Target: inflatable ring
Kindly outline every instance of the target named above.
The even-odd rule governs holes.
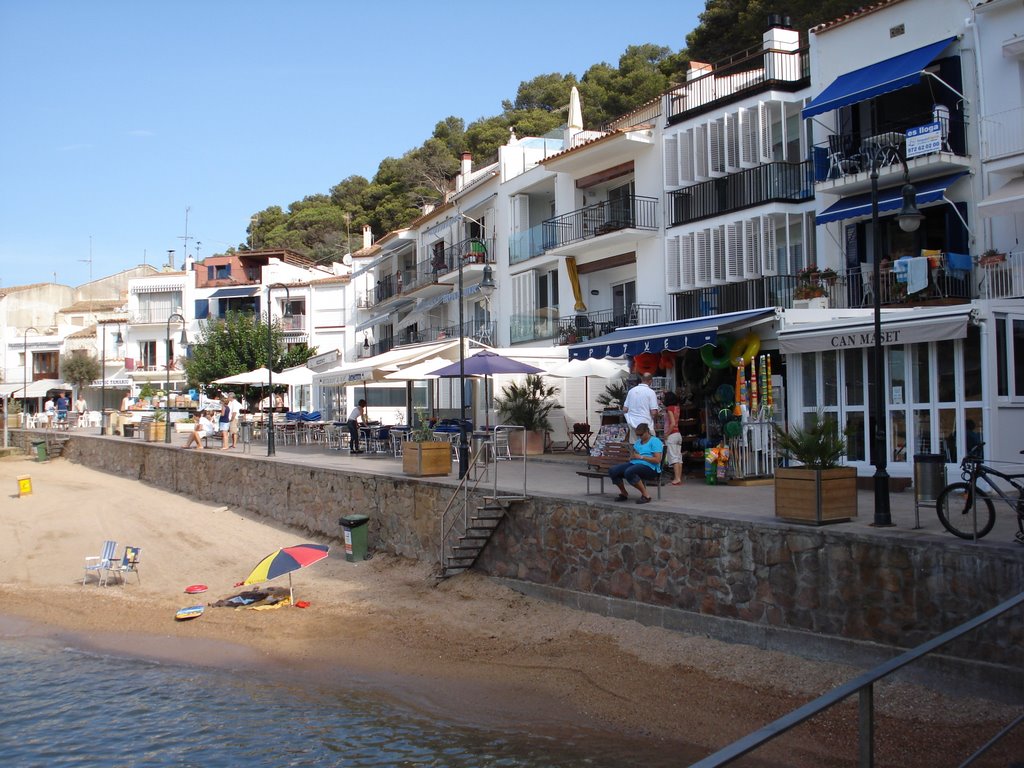
[[[659,368],[669,372],[675,365],[676,353],[671,351],[665,350],[660,353],[659,362]]]
[[[635,372],[640,374],[649,373],[654,374],[658,370],[659,356],[653,353],[641,353],[633,357]]]
[[[728,337],[724,336],[718,338],[716,345],[708,344],[701,347],[701,358],[708,367],[714,369],[723,369],[733,364],[730,355],[733,342]]]
[[[729,355],[731,364],[736,367],[747,366],[756,357],[760,350],[761,339],[754,333],[750,333],[732,345]]]

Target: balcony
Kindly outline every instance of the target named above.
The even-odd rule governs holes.
[[[540,340],[549,340],[555,338],[558,332],[558,314],[555,308],[543,308],[530,315],[511,315],[509,319],[510,325],[510,340],[511,344],[525,343]]]
[[[612,201],[604,201],[542,222],[542,248],[548,251],[570,244],[603,236],[626,229],[657,231],[657,199],[632,195],[627,195]]]
[[[881,123],[864,132],[835,134],[813,148],[815,182],[817,191],[845,195],[863,192],[870,189],[870,168],[874,158],[878,161],[880,182],[884,186],[884,176],[902,176],[902,159],[906,159],[911,172],[919,168],[927,168],[932,175],[970,168],[970,162],[967,156],[965,135],[967,124],[961,114],[951,114],[940,105],[933,112],[909,114],[897,121]],[[939,123],[938,147],[931,153],[906,158],[906,131],[923,125]]]
[[[528,260],[544,253],[543,238],[543,223],[522,231],[512,234],[509,241],[509,264],[514,265]]]
[[[697,184],[669,193],[672,219],[670,226],[685,224],[771,202],[801,202],[813,199],[814,193],[811,161],[797,163],[775,162]]]
[[[357,358],[367,358],[390,351],[395,345],[393,337],[387,337],[367,346],[361,343],[356,345],[357,353]]]
[[[459,325],[455,324],[446,326],[440,326],[424,329],[400,331],[395,345],[400,346],[456,339],[460,338]],[[472,340],[489,345],[493,345],[496,338],[496,325],[495,321],[479,322],[468,321],[462,324],[463,338]]]
[[[1024,107],[1017,108],[987,115],[981,118],[981,148],[982,160],[986,162],[1024,153]]]
[[[654,324],[660,322],[662,309],[661,305],[643,304],[634,304],[628,312],[616,312],[610,309],[579,313],[558,320],[556,345],[571,344],[600,337],[620,328],[625,327]]]
[[[810,65],[808,48],[804,47],[793,51],[769,49],[757,46],[716,65],[714,69],[681,85],[670,93],[668,121],[670,125],[755,94],[773,90],[795,92],[810,84]]]
[[[175,309],[167,308],[150,308],[137,310],[130,313],[130,322],[137,325],[150,324],[165,324],[173,313],[183,313],[180,307]]]
[[[1024,297],[1024,250],[1008,253],[1000,260],[999,255],[987,260],[980,261],[977,270],[979,293],[979,298],[991,299],[1019,298]]]
[[[431,267],[436,274],[435,282],[451,285],[457,283],[460,262],[462,266],[463,278],[482,275],[483,264],[493,263],[493,239],[488,241],[478,238],[469,238],[456,243],[444,249],[443,253],[437,254],[431,262]]]
[[[279,321],[283,332],[288,333],[302,333],[306,331],[306,316],[297,314],[289,317],[282,316]]]

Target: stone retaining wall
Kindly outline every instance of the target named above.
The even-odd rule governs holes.
[[[490,575],[532,585],[565,603],[670,627],[699,626],[712,635],[743,639],[736,627],[753,628],[747,638],[772,632],[817,642],[827,638],[908,648],[954,627],[1024,589],[1024,549],[975,546],[951,540],[938,543],[906,537],[876,537],[833,528],[798,527],[771,520],[756,523],[622,506],[594,505],[581,500],[536,498],[514,504],[475,567]],[[440,516],[453,487],[418,478],[386,477],[279,462],[256,461],[217,451],[186,451],[162,445],[73,435],[65,454],[70,460],[211,502],[230,504],[315,533],[341,539],[338,517],[354,513],[369,514],[369,547],[437,564]],[[964,658],[1020,666],[1024,659],[1024,622],[1020,615],[1010,615],[975,633],[951,652]]]

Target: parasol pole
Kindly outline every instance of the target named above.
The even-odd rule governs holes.
[[[292,583],[292,574],[289,570],[288,577],[289,575],[289,586],[290,604],[294,606],[294,599]]]

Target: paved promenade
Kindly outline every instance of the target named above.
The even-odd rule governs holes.
[[[681,486],[664,485],[660,502],[653,488],[651,494],[654,499],[644,510],[660,510],[761,523],[777,520],[774,516],[774,489],[771,484],[751,485],[706,485],[701,478],[687,476]],[[974,544],[956,538],[940,525],[933,504],[920,507],[920,528],[916,528],[913,488],[889,494],[893,527],[879,528],[873,526],[874,502],[872,491],[859,491],[858,516],[854,521],[823,526],[821,530],[879,536],[911,537],[925,541]],[[586,496],[586,479],[574,473],[585,464],[585,455],[558,452],[527,460],[525,491],[530,496],[589,500],[596,504],[630,508],[638,494],[630,487],[631,502],[616,503],[617,490],[606,480],[604,495],[599,494],[599,481],[590,480],[592,495]],[[387,455],[362,454],[354,456],[318,445],[276,445],[276,456],[268,460],[265,443],[255,441],[247,453],[241,447],[222,452],[256,461],[279,461],[389,476],[402,477],[401,460]],[[1013,540],[1018,526],[1009,509],[999,502],[996,506],[996,524],[992,532],[976,545],[1024,554],[1024,547]],[[522,459],[497,463],[497,485],[500,492],[520,493],[524,485]],[[430,478],[423,481],[457,486],[457,466],[451,476],[444,478]],[[482,489],[494,486],[494,464],[480,482]],[[218,440],[210,439],[210,453],[220,453]],[[182,445],[182,435],[174,435],[175,445]]]

